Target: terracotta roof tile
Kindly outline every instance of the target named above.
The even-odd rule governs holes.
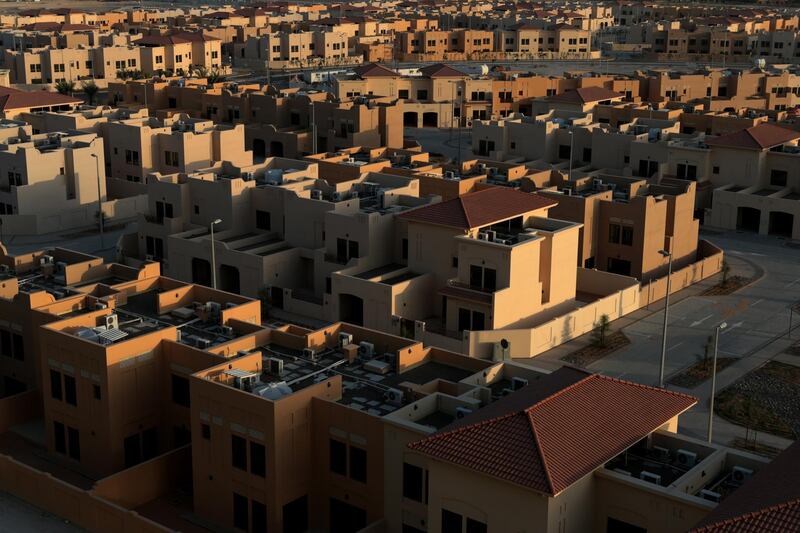
[[[749,128],[707,140],[706,144],[716,146],[760,150],[764,150],[789,142],[800,139],[800,132],[772,124],[766,123],[761,123]]]
[[[557,205],[555,200],[538,195],[519,191],[515,189],[504,187],[490,187],[480,191],[469,193],[448,201],[429,205],[403,213],[399,216],[408,220],[463,229],[469,229],[481,227],[497,222],[509,219],[524,213]]]
[[[447,65],[440,63],[431,65],[418,69],[423,76],[430,77],[468,77],[469,75],[461,71]]]
[[[696,399],[690,396],[598,375],[588,375],[572,369],[561,369],[496,402],[492,410],[497,416],[487,419],[480,413],[490,406],[464,418],[455,429],[448,427],[436,434],[409,445],[412,450],[550,495],[556,495],[696,403]],[[554,391],[547,383],[551,378],[564,387]],[[516,395],[533,400],[522,408]],[[550,388],[549,395],[540,398],[539,387]],[[506,414],[496,414],[503,406],[509,408]]]
[[[550,97],[550,101],[570,103],[583,104],[625,97],[623,94],[601,87],[585,87],[566,91],[564,93]]]
[[[77,105],[83,102],[81,99],[55,92],[41,91],[25,91],[4,87],[0,87],[0,110],[5,111],[19,109],[64,105]]]
[[[391,69],[375,63],[372,63],[354,68],[353,70],[358,76],[363,78],[368,77],[396,77],[400,75]]]

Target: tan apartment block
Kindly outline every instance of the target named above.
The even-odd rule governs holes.
[[[228,160],[235,164],[245,165],[252,163],[252,153],[244,149],[244,125],[216,125],[210,120],[194,119],[184,115],[178,115],[162,120],[151,118],[133,118],[109,122],[106,127],[107,133],[108,155],[110,163],[109,176],[114,179],[142,182],[147,174],[155,172],[166,173],[189,172],[212,165],[216,161]]]

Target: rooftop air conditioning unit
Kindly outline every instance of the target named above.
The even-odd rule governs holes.
[[[282,376],[284,371],[284,361],[279,358],[271,357],[267,359],[267,371],[271,374],[277,376]]]
[[[230,326],[222,326],[221,329],[223,334],[227,336],[233,336],[234,332],[234,329]]]
[[[350,194],[350,198],[355,199],[359,197],[359,192],[354,190]]]
[[[353,343],[353,335],[349,333],[344,332],[340,332],[338,337],[339,343],[339,347],[341,348],[348,345]]]
[[[251,391],[258,380],[258,374],[248,374],[250,375],[238,376],[234,378],[234,383],[235,387],[241,390],[246,391]]]
[[[468,415],[472,413],[472,410],[468,408],[464,407],[457,407],[455,411],[455,415],[456,419],[461,419]]]
[[[753,470],[738,466],[734,466],[732,470],[732,476],[733,480],[740,483],[751,477],[753,474]]]
[[[528,380],[524,378],[518,377],[513,377],[511,380],[511,386],[512,390],[518,390],[528,385]]]
[[[316,200],[322,200],[323,195],[323,191],[319,189],[312,189],[310,194],[310,198]]]
[[[359,342],[359,347],[358,351],[360,356],[365,357],[373,357],[375,350],[374,344],[365,341]]]
[[[690,467],[694,466],[697,462],[697,455],[696,453],[681,449],[676,452],[677,463],[683,466]]]
[[[455,172],[453,171],[445,171],[444,175],[445,179],[455,179]]]
[[[43,265],[53,264],[54,260],[53,256],[49,255],[43,255],[40,259],[40,265],[45,266]]]
[[[241,174],[241,178],[245,181],[250,181],[254,179],[254,173],[250,172],[242,172]]]
[[[337,191],[332,193],[332,200],[335,202],[341,201],[343,199],[341,193]]]
[[[706,500],[718,503],[721,501],[721,494],[707,489],[702,489],[699,494],[700,497]]]
[[[404,394],[402,390],[391,388],[384,393],[384,396],[388,404],[396,406],[401,406],[403,402]]]
[[[118,329],[119,325],[118,314],[111,314],[104,317],[104,322],[107,329]]]
[[[479,240],[490,241],[488,232],[479,232],[478,237]]]
[[[562,190],[562,194],[566,195],[567,196],[571,196],[573,192],[572,188],[570,187],[564,187]]]
[[[640,479],[644,481],[658,485],[662,484],[661,483],[661,476],[657,474],[646,471],[642,471],[639,476]]]
[[[477,166],[478,171],[481,172],[485,172],[487,169],[487,165],[484,163],[478,163]]]
[[[312,361],[316,361],[317,359],[317,355],[316,350],[315,350],[311,348],[304,348],[302,353],[303,357]]]
[[[218,316],[221,311],[221,304],[217,302],[212,301],[208,301],[205,305],[207,311],[213,316]]]
[[[669,449],[659,446],[652,446],[651,450],[653,454],[658,460],[662,461],[666,461],[669,459],[670,451]]]
[[[107,304],[99,301],[95,303],[94,308],[96,310],[100,310],[107,309]]]
[[[603,184],[603,183],[602,179],[598,178],[594,178],[592,181],[593,186],[596,190],[600,190]]]
[[[208,339],[199,337],[196,340],[196,347],[202,349],[206,349],[210,348],[212,342]]]

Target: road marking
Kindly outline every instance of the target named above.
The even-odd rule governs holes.
[[[721,334],[724,335],[729,332],[738,327],[740,327],[745,323],[743,322],[739,322],[732,325],[721,331]]]
[[[752,307],[757,305],[764,300],[762,299],[760,299],[749,305]]]
[[[692,325],[691,323],[690,327],[694,327],[701,324],[710,318],[714,316],[713,314],[709,314],[709,315],[699,320],[692,322]]]
[[[647,338],[651,338],[652,335],[650,334],[642,333],[634,331],[630,331],[626,330],[624,334],[628,334],[643,337]]]
[[[676,348],[683,344],[683,342],[680,342],[675,345],[667,349],[668,352],[671,351]]]
[[[785,285],[784,284],[784,288],[786,288],[790,287],[795,284],[799,282],[800,282],[800,278],[798,278],[793,281]]]

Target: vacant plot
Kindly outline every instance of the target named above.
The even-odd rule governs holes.
[[[796,439],[800,432],[800,368],[790,365],[773,361],[751,372],[723,391],[717,397],[717,414],[729,421],[747,428],[792,439]]]

